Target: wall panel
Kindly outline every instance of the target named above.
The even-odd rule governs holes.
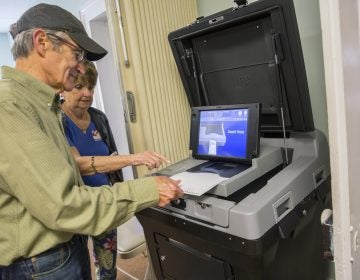
[[[196,0],[120,0],[121,13],[129,59],[129,66],[122,66],[125,91],[130,90],[134,93],[138,116],[136,123],[129,123],[134,153],[146,150],[153,150],[166,155],[173,163],[188,156],[190,109],[186,97],[170,48],[167,37],[170,32],[191,23],[197,16]],[[148,172],[141,167],[138,171],[140,177]]]

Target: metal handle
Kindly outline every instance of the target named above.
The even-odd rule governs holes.
[[[126,95],[128,107],[129,117],[131,122],[134,123],[136,122],[136,112],[135,101],[133,92],[129,91],[126,91]]]
[[[125,65],[128,66],[129,66],[129,60],[126,46],[124,30],[123,29],[123,24],[121,14],[120,6],[118,0],[115,0],[116,10],[117,15],[118,19],[120,34],[123,51]]]
[[[321,218],[321,223],[323,227],[323,236],[324,254],[324,258],[327,259],[333,260],[334,256],[333,235],[333,219],[332,210],[330,209],[325,209],[322,211]]]

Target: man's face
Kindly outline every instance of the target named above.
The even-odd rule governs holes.
[[[80,48],[70,39],[62,39],[59,47],[50,51],[44,63],[45,67],[46,77],[49,85],[59,91],[69,91],[73,89],[75,85],[75,80],[78,75],[84,74],[84,70],[80,63],[79,54]],[[51,34],[47,35],[50,37]]]

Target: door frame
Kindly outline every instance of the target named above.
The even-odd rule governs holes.
[[[359,243],[360,221],[360,206],[359,202],[360,191],[358,187],[360,176],[359,170],[360,162],[360,151],[358,141],[360,137],[360,128],[359,124],[360,116],[359,106],[360,102],[360,78],[360,42],[358,1],[320,0],[320,8],[323,43],[326,89],[328,116],[332,185],[332,194],[334,231],[334,254],[336,279],[360,279],[360,252]]]
[[[80,17],[89,35],[96,41],[101,42],[101,45],[107,49],[108,53],[105,57],[98,61],[96,63],[99,74],[98,84],[95,90],[94,101],[94,106],[106,113],[112,130],[119,154],[128,154],[132,151],[131,146],[131,139],[126,117],[127,115],[126,104],[124,98],[125,95],[121,78],[119,60],[117,53],[116,43],[114,33],[114,28],[110,17],[109,8],[105,0],[92,0],[87,3],[84,8],[80,10]],[[130,166],[123,168],[124,180],[130,180],[134,178],[134,169]]]

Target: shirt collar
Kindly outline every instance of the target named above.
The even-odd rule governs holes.
[[[1,66],[1,79],[9,79],[14,80],[25,88],[31,91],[36,91],[37,93],[36,97],[40,99],[41,102],[45,102],[53,109],[58,110],[59,104],[59,94],[56,94],[53,88],[52,88],[46,84],[32,76],[26,73],[11,67],[5,66]]]

